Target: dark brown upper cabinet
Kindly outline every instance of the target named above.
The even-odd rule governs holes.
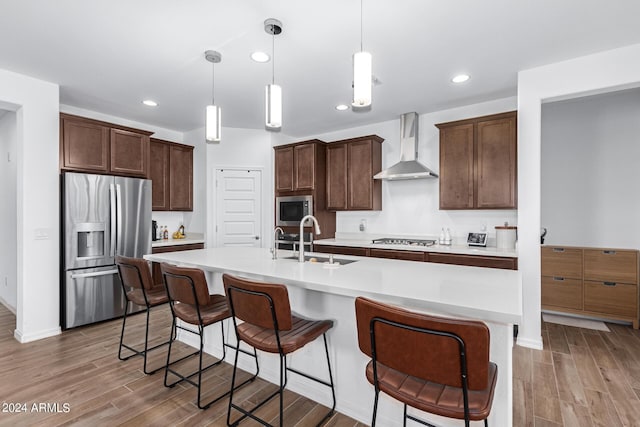
[[[293,192],[300,192],[311,193],[318,189],[318,178],[324,179],[324,149],[325,143],[318,140],[311,140],[298,143],[274,147],[275,154],[275,190],[277,195],[282,193]]]
[[[150,176],[153,188],[152,197],[152,210],[157,211],[193,211],[193,147],[157,139],[151,139],[150,146],[151,157]]]
[[[435,125],[440,129],[440,210],[466,209],[517,209],[517,111],[440,124]]]
[[[382,184],[380,180],[374,180],[373,176],[381,170],[381,145],[384,140],[375,134],[362,137],[339,141],[331,143],[327,146],[327,210],[382,210],[382,197],[381,192]]]
[[[147,177],[149,172],[150,152],[149,137],[153,132],[149,132],[67,114],[60,114],[60,169],[72,171],[139,177]]]

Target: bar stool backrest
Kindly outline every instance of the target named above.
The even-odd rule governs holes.
[[[224,274],[223,279],[226,294],[234,314],[238,318],[248,323],[267,329],[274,329],[274,323],[273,312],[277,323],[277,329],[281,331],[292,330],[292,318],[287,288],[280,284],[270,284],[252,281]]]
[[[133,288],[149,290],[152,289],[154,284],[152,279],[151,272],[147,261],[143,259],[126,257],[120,256],[116,256],[116,264],[118,267],[123,285]]]
[[[461,372],[461,343],[450,335],[459,337],[464,343],[467,364],[468,386],[469,390],[484,390],[488,384],[489,354],[489,328],[482,322],[439,317],[413,312],[397,307],[358,297],[355,303],[359,347],[361,351],[372,358],[372,327],[374,332],[376,357],[378,363],[418,378],[455,387],[462,387]]]
[[[195,306],[196,305],[204,306],[209,304],[210,298],[207,282],[203,271],[197,268],[181,267],[176,266],[166,263],[161,263],[161,269],[170,299],[178,302]]]

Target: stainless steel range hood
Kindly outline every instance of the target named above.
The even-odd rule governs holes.
[[[392,166],[374,175],[374,179],[391,180],[424,179],[422,178],[437,178],[438,175],[421,163],[417,161],[418,147],[418,129],[419,117],[417,113],[413,112],[401,115],[401,131],[400,140],[401,144],[400,155],[400,161]]]

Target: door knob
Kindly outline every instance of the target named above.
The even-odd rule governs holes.
[[[254,236],[255,240],[259,240],[261,238],[258,236]]]

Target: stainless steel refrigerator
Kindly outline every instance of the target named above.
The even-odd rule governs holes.
[[[126,305],[115,261],[115,256],[141,257],[151,252],[151,180],[67,172],[62,175],[63,258],[62,262],[61,317],[62,328],[66,329],[122,316]],[[129,311],[136,311],[142,308],[137,306]]]

